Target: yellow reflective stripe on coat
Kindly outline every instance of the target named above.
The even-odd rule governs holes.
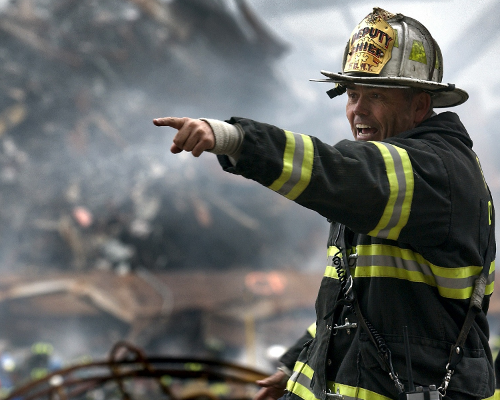
[[[301,362],[296,362],[293,373],[287,384],[287,390],[305,400],[315,400],[316,398],[310,388],[311,380],[314,373],[311,367]],[[370,400],[389,400],[391,399],[372,391],[362,388],[345,385],[332,382],[328,382],[328,387],[333,393],[337,393],[338,390],[345,400],[355,399]]]
[[[307,332],[314,338],[316,335],[316,331],[317,327],[316,326],[316,322],[314,322],[308,327]]]
[[[353,278],[361,278],[384,277],[400,279],[427,284],[438,289],[440,295],[446,298],[459,299],[469,299],[473,291],[475,281],[482,272],[482,266],[471,266],[448,268],[437,266],[427,261],[419,254],[408,249],[403,249],[396,246],[377,244],[372,245],[358,245],[355,250],[358,255],[356,266],[350,270]],[[332,265],[332,258],[338,251],[337,247],[331,246],[328,250],[328,265],[323,276],[338,280],[337,270]],[[485,294],[488,295],[492,294],[494,287],[495,263],[493,260],[490,267]]]
[[[368,235],[386,239],[397,240],[402,229],[407,223],[410,212],[414,189],[414,182],[412,165],[406,150],[390,144],[382,142],[370,142],[377,146],[381,153],[385,164],[390,189],[389,198],[382,216],[378,224]]]
[[[297,361],[294,366],[294,370],[292,374],[287,383],[286,389],[291,392],[305,400],[315,400],[316,398],[310,389],[311,381],[314,373],[313,369],[303,362]]]
[[[357,399],[364,400],[391,400],[391,398],[382,395],[372,391],[359,387],[354,387],[333,382],[328,382],[328,387],[332,393],[337,393],[337,390],[342,395],[344,400],[353,400]]]
[[[289,199],[294,200],[305,190],[309,183],[311,178],[314,158],[314,149],[312,141],[310,137],[306,135],[293,133],[288,131],[284,131],[286,139],[285,149],[283,157],[283,168],[280,177],[271,184],[269,188],[279,193]]]

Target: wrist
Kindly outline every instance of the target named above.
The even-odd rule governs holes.
[[[204,118],[200,118],[200,120],[204,121],[210,125],[214,134],[215,142],[215,146],[211,149],[206,151],[220,155],[228,155],[237,161],[238,158],[241,151],[241,146],[243,139],[244,132],[236,126],[227,123],[223,121]]]
[[[286,386],[287,381],[289,380],[292,374],[292,371],[287,367],[283,365],[277,368],[277,370],[283,373],[283,377],[281,383],[284,386]]]

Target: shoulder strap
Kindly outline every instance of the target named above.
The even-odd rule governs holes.
[[[494,260],[494,253],[495,245],[494,241],[495,223],[494,209],[492,208],[491,223],[489,233],[488,244],[484,261],[483,268],[480,275],[476,280],[474,286],[465,320],[456,342],[451,348],[448,363],[446,367],[447,373],[440,389],[444,389],[444,394],[456,367],[463,357],[463,349],[465,342],[476,316],[482,311],[482,306],[489,274],[491,264]],[[490,191],[490,200],[492,198]]]

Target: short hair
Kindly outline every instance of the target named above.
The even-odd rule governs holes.
[[[404,91],[405,96],[406,100],[410,103],[413,99],[415,95],[422,93],[426,93],[430,95],[431,102],[429,108],[428,112],[430,113],[433,112],[433,96],[431,92],[419,88],[411,87],[407,87]]]

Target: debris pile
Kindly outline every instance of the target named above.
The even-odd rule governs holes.
[[[187,357],[149,357],[139,348],[127,342],[118,342],[111,350],[108,360],[89,362],[52,371],[45,366],[46,374],[17,388],[4,397],[8,400],[21,398],[31,400],[60,397],[66,399],[99,398],[134,399],[159,399],[168,398],[174,400],[196,400],[219,399],[250,400],[259,391],[255,381],[268,376],[261,371],[236,364],[208,359]]]
[[[230,268],[240,265],[275,268],[278,263],[301,262],[315,235],[317,220],[303,219],[300,213],[290,213],[289,204],[251,183],[233,179],[222,173],[213,156],[208,155],[197,161],[169,154],[171,131],[155,128],[150,121],[155,117],[168,115],[223,118],[233,115],[266,115],[286,93],[286,87],[274,73],[274,65],[288,47],[270,33],[244,1],[196,0],[78,0],[16,0],[3,7],[0,13],[0,84],[3,95],[0,100],[0,269],[22,271],[112,269],[125,273],[139,266],[152,270]],[[301,224],[306,235],[289,236],[290,228]]]

